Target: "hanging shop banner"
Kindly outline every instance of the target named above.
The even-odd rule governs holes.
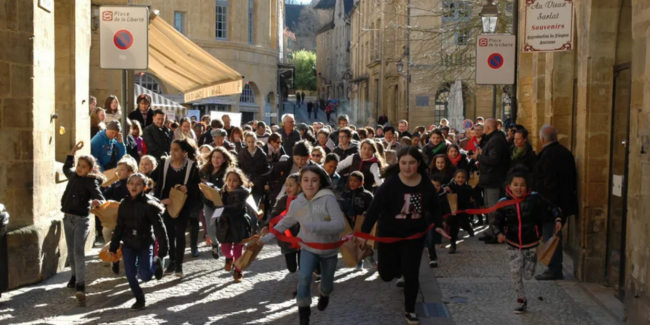
[[[573,49],[573,22],[574,0],[526,0],[525,9],[525,24],[523,52],[550,52],[569,51]]]

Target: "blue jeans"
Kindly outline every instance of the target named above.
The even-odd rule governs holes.
[[[563,261],[562,238],[562,230],[557,235],[560,239],[556,249],[554,253],[548,266],[547,272],[555,274],[563,274]],[[556,223],[545,223],[543,227],[543,236],[544,242],[552,237],[555,231]]]
[[[144,295],[143,291],[139,285],[138,281],[138,277],[144,282],[151,280],[156,268],[152,262],[153,256],[153,245],[139,249],[136,249],[124,243],[122,247],[123,258],[125,273],[130,287],[136,299],[143,299]]]
[[[315,254],[305,249],[301,249],[300,258],[300,266],[299,279],[297,293],[297,305],[300,307],[309,307],[311,304],[311,294],[310,290],[312,279],[312,273],[320,263],[321,268],[320,295],[327,296],[333,291],[333,283],[337,262],[337,255],[325,258]]]

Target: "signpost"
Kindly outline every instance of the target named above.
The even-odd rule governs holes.
[[[527,0],[525,6],[525,22],[523,52],[545,52],[568,51],[573,50],[573,20],[574,16],[573,12],[574,0]]]
[[[103,6],[99,7],[100,15],[99,25],[100,43],[100,69],[117,69],[122,70],[121,100],[122,108],[122,116],[121,125],[125,127],[128,114],[127,87],[126,69],[148,70],[148,57],[149,9],[145,6]]]
[[[103,69],[133,69],[144,70],[148,68],[148,39],[149,11],[147,7],[143,6],[129,6],[125,7],[111,6],[100,6],[100,67]]]
[[[477,40],[476,67],[476,84],[487,85],[511,85],[515,83],[515,63],[516,53],[515,48],[516,36],[512,35],[486,34],[478,36]]]

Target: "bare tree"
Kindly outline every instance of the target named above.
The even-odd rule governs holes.
[[[319,19],[320,19],[316,9],[314,9],[315,4],[312,3],[311,5],[307,5],[301,10],[299,18],[295,26],[294,26],[297,36],[316,37],[316,33],[320,27]]]

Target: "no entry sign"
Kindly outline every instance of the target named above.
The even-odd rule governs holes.
[[[146,6],[100,6],[100,67],[104,69],[134,69],[143,70],[148,68],[148,39],[149,11]]]
[[[482,34],[477,38],[476,71],[476,84],[491,85],[509,85],[514,84],[515,78],[515,35]]]

